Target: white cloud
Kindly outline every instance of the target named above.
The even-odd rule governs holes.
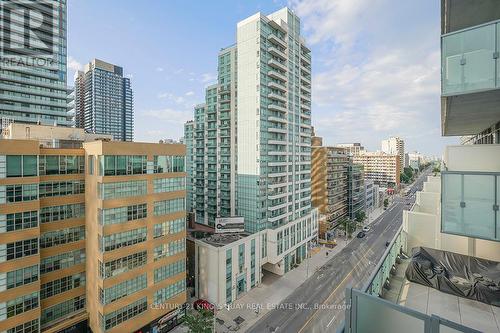
[[[74,71],[83,70],[84,66],[83,64],[79,62],[74,58],[72,56],[68,56],[67,65],[68,69]]]
[[[200,82],[204,83],[208,83],[216,80],[217,79],[217,75],[213,73],[203,73],[199,79]]]
[[[301,18],[305,32],[306,40],[313,48],[313,90],[313,123],[317,134],[324,137],[328,143],[361,141],[373,149],[379,148],[379,140],[389,135],[400,135],[407,138],[417,138],[436,141],[439,137],[440,52],[439,47],[439,6],[435,5],[435,15],[429,15],[429,2],[400,2],[389,0],[291,0],[290,5]],[[428,138],[421,138],[420,133],[431,133]]]
[[[193,91],[189,91],[185,93],[185,96],[193,96],[194,94],[194,92]]]
[[[183,110],[168,108],[163,109],[153,110],[148,110],[141,112],[141,115],[148,117],[155,118],[160,120],[166,123],[180,124],[184,124],[188,120],[192,118],[192,110]]]
[[[164,68],[162,67],[157,67],[156,70],[158,72],[163,72],[164,70]]]

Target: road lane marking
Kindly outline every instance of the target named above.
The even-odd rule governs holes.
[[[332,323],[334,320],[336,316],[333,316],[333,317],[327,325],[326,327],[328,328]]]

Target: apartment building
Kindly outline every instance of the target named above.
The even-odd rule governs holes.
[[[91,133],[102,133],[112,135],[114,140],[123,141],[133,141],[133,92],[131,88],[130,78],[123,76],[123,68],[103,61],[98,59],[94,59],[86,65],[84,71],[78,71],[75,76],[75,121],[76,127],[82,128]]]
[[[89,327],[94,332],[125,332],[154,330],[160,318],[162,326],[173,326],[178,318],[182,317],[185,300],[185,175],[184,164],[185,146],[176,144],[129,143],[110,141],[111,136],[86,133],[81,129],[35,125],[11,124],[0,141],[0,282],[0,332],[59,332],[67,329],[83,332]]]
[[[364,174],[363,165],[358,164],[350,162],[348,166],[347,171],[348,195],[347,194],[348,202],[348,217],[351,219],[355,219],[359,211],[360,212],[365,211],[365,195],[364,178]]]
[[[194,160],[190,175],[192,187],[191,207],[197,223],[212,225],[217,217],[240,216],[244,218],[246,231],[253,234],[267,230],[268,240],[260,240],[271,248],[268,253],[276,253],[266,264],[267,270],[283,274],[305,255],[308,242],[314,239],[317,233],[317,214],[311,206],[311,60],[310,51],[301,35],[299,18],[286,7],[269,15],[258,13],[238,23],[236,44],[219,52],[218,83],[207,88],[205,103],[195,107],[192,136],[185,134],[186,143],[192,142]],[[309,224],[314,232],[299,242],[291,241],[291,233]],[[189,122],[184,129],[189,132]]]
[[[2,59],[2,66],[0,70],[0,121],[3,129],[11,122],[36,123],[64,126],[71,126],[73,121],[66,115],[67,97],[66,83],[67,79],[66,49],[67,31],[67,0],[55,0],[50,2],[14,1],[2,2],[0,11],[2,15],[0,22],[2,29],[2,33],[0,37],[0,55]],[[24,15],[29,13],[34,24],[39,24],[41,19],[52,24],[41,25],[35,34],[26,28]],[[8,14],[9,20],[4,19]]]
[[[381,142],[381,151],[387,154],[392,155],[398,155],[400,159],[401,171],[403,170],[405,163],[405,143],[403,139],[399,137],[390,137],[389,139],[383,140]]]
[[[236,206],[235,193],[236,177],[236,45],[220,50],[218,57],[218,83],[207,87],[205,93],[205,103],[195,106],[194,115],[194,121],[185,124],[185,135],[186,145],[193,148],[188,151],[187,157],[189,165],[188,170],[189,185],[188,189],[189,201],[188,210],[194,212],[196,223],[214,226],[216,217],[235,216]]]
[[[376,209],[375,205],[376,195],[378,195],[377,191],[379,190],[374,187],[374,182],[371,180],[366,180],[364,181],[365,201],[365,208],[366,212],[371,212],[375,207]]]
[[[337,144],[334,146],[342,148],[347,149],[349,155],[352,156],[357,155],[361,153],[365,152],[365,150],[364,146],[361,145],[361,143],[339,143],[341,144]]]
[[[471,140],[464,140],[465,145],[448,146],[445,150],[440,174],[428,177],[421,191],[417,192],[415,205],[403,214],[403,225],[392,240],[365,287],[360,289],[347,288],[347,304],[356,305],[346,310],[345,332],[381,331],[390,333],[405,330],[415,332],[500,332],[498,309],[498,304],[470,299],[452,294],[406,280],[404,273],[408,261],[401,253],[411,254],[413,249],[419,247],[430,248],[434,254],[443,251],[451,252],[457,257],[463,254],[463,272],[470,272],[470,276],[478,276],[469,263],[491,260],[494,268],[500,260],[499,197],[500,179],[500,149],[494,129],[500,120],[500,87],[498,83],[498,60],[500,29],[500,7],[496,0],[479,0],[474,2],[459,0],[441,0],[441,84],[441,127],[443,136],[466,136]],[[457,283],[458,276],[451,279],[450,289],[480,282],[472,278],[471,282],[465,278]],[[372,320],[384,315],[384,322]],[[498,263],[496,271],[491,272],[491,276],[498,276]],[[446,270],[439,275],[449,276]]]
[[[322,146],[322,139],[319,137],[313,137],[312,154],[312,205],[317,208],[320,215],[319,228],[319,234],[321,238],[326,238],[325,234],[335,226],[340,220],[348,215],[348,168],[350,164],[348,152],[345,148],[326,146]]]
[[[363,165],[365,179],[373,180],[375,184],[392,188],[398,188],[400,183],[400,174],[401,172],[400,159],[399,155],[391,155],[381,152],[365,152],[354,156],[353,157],[353,163]]]

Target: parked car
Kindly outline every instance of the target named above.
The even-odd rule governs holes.
[[[197,299],[193,304],[194,309],[198,310],[206,310],[211,312],[214,313],[215,309],[215,308],[214,304],[202,299]]]
[[[390,241],[387,241],[385,244],[386,248],[387,247],[390,245]]]
[[[365,237],[365,233],[362,231],[360,231],[357,235],[356,237],[358,238],[362,238]]]
[[[365,228],[364,226],[362,230],[364,231],[362,232],[367,232],[371,229],[370,228],[369,226],[365,226]]]

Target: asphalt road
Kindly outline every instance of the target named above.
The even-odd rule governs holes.
[[[413,185],[411,190],[406,198],[396,197],[386,211],[371,224],[371,230],[361,239],[355,238],[344,248],[282,302],[283,307],[271,311],[261,320],[253,326],[249,328],[248,332],[256,333],[271,332],[305,332],[310,333],[335,332],[344,319],[345,305],[345,288],[350,287],[361,288],[366,282],[385,250],[387,241],[391,241],[402,223],[402,211],[409,208],[415,200],[415,191],[421,190],[423,182],[429,171],[421,175]]]

